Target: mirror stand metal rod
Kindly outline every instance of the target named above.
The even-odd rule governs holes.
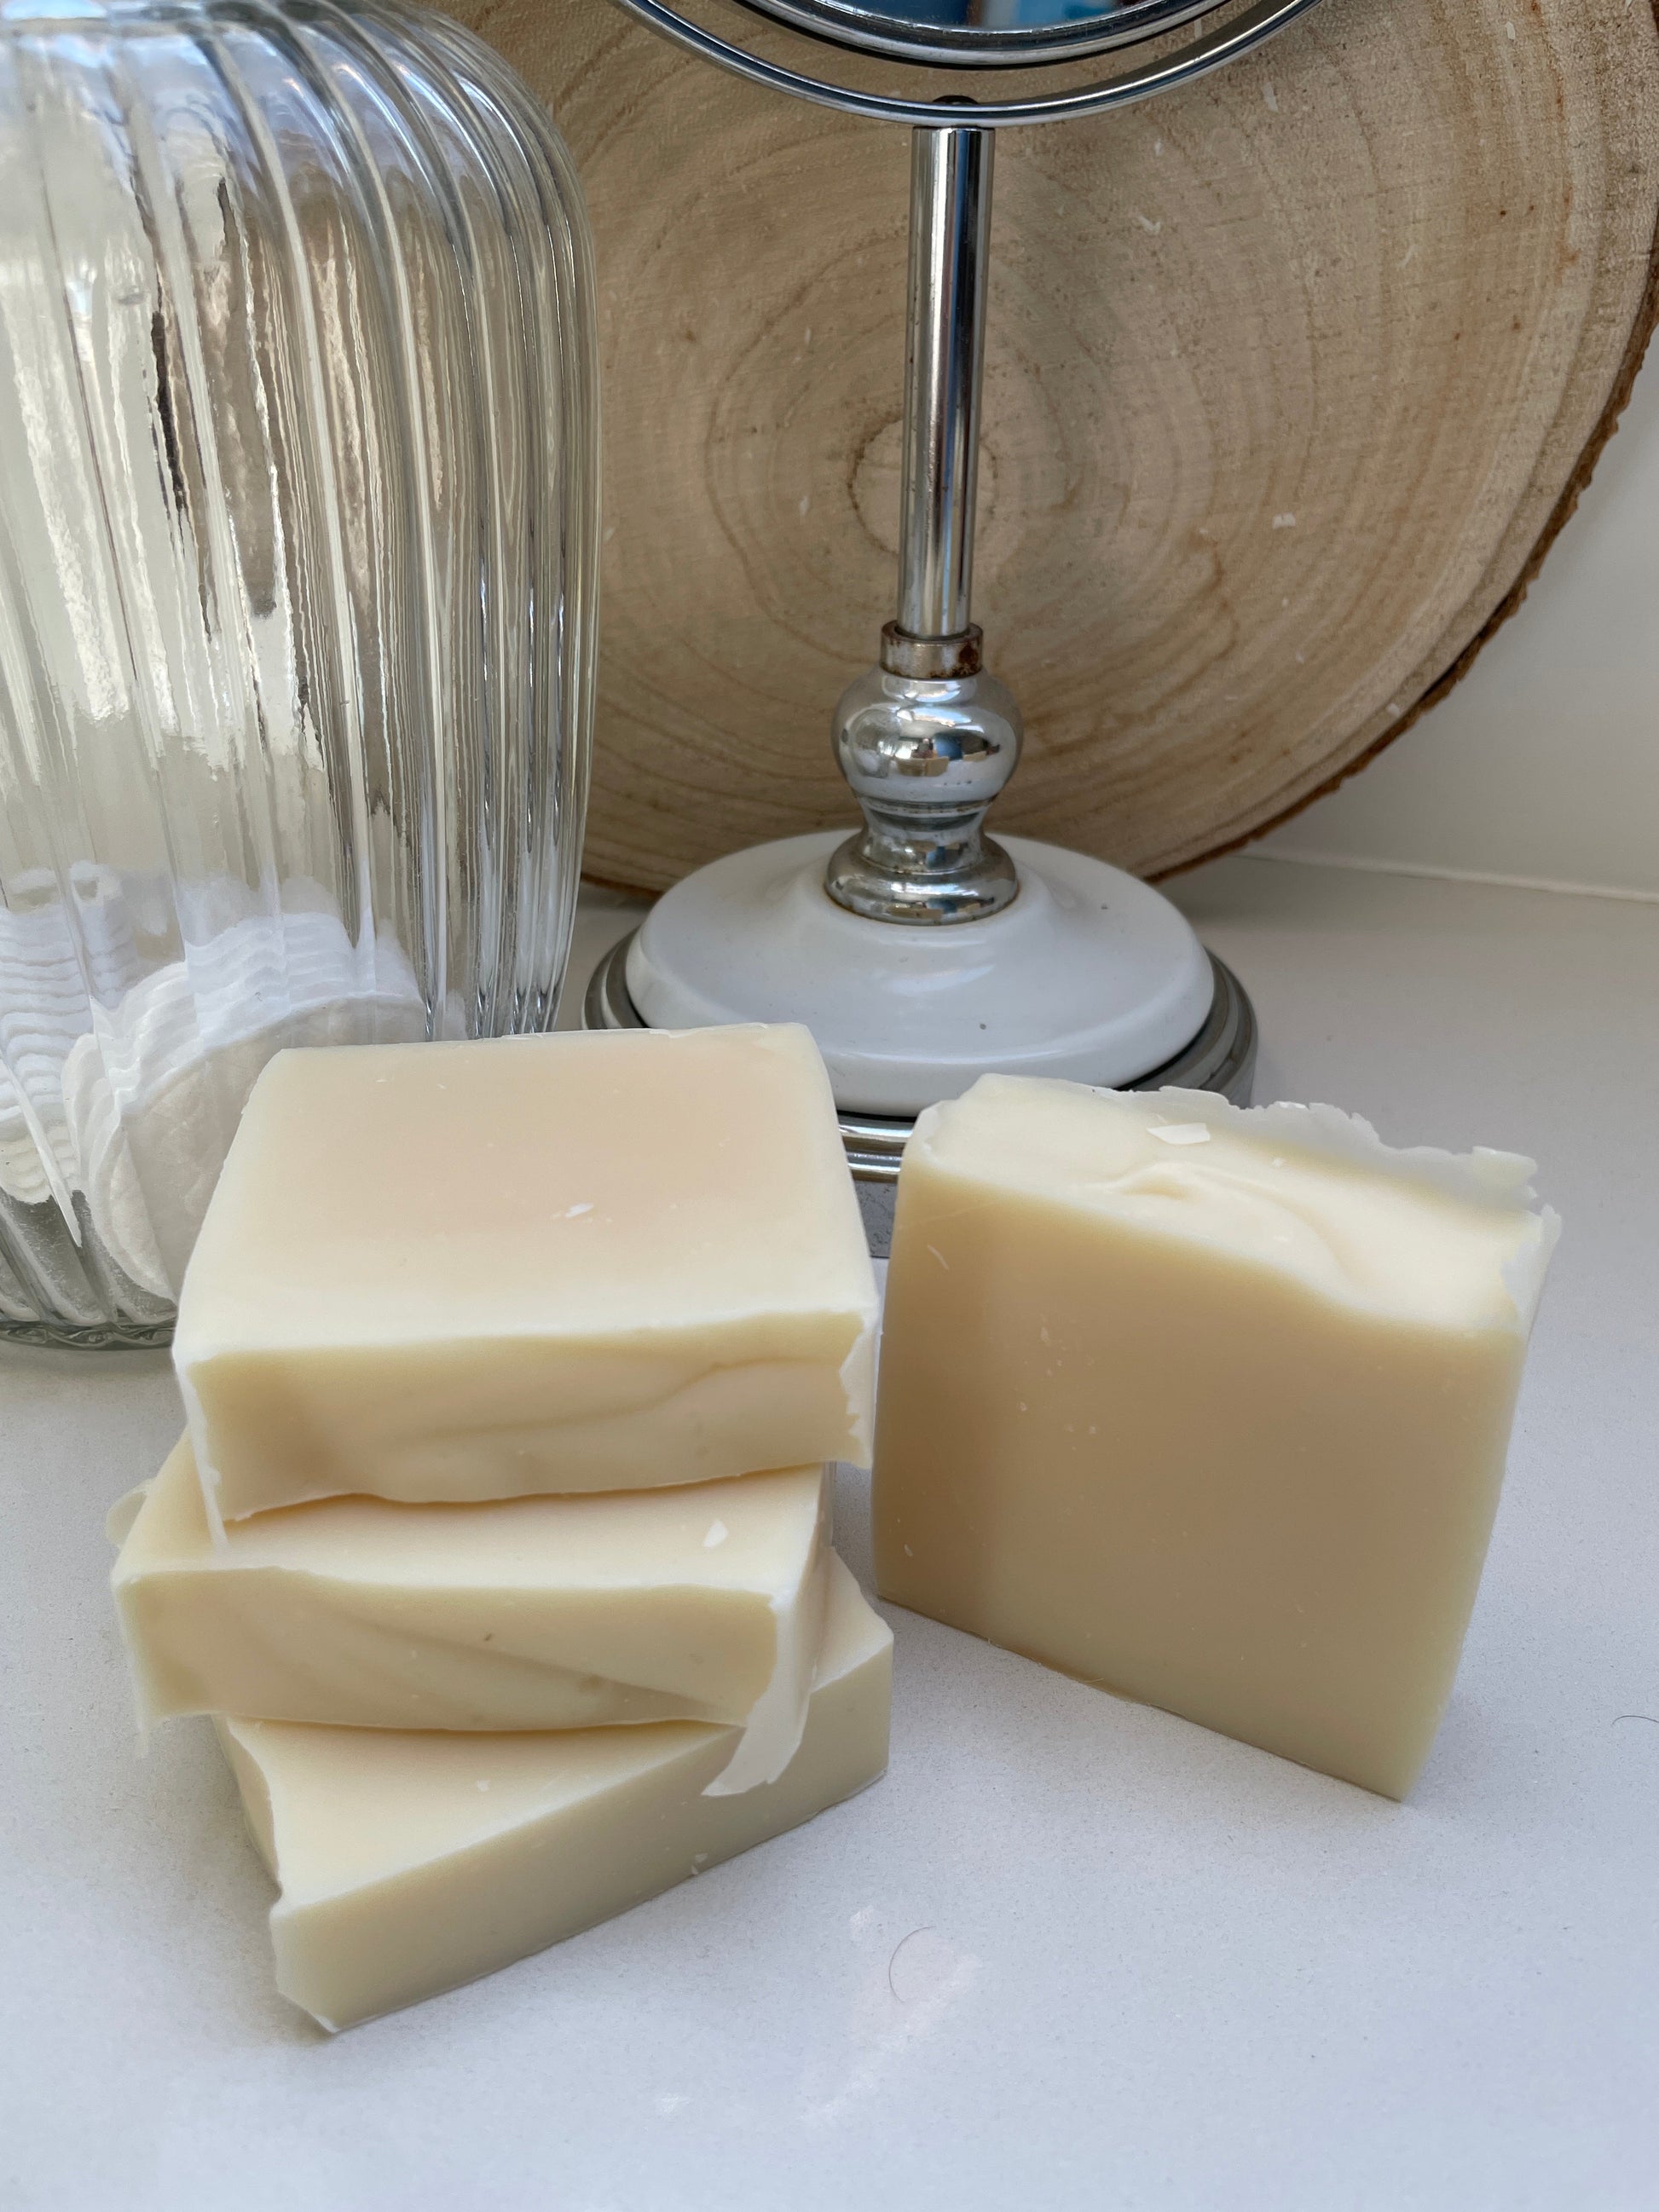
[[[951,122],[914,130],[897,620],[884,626],[880,664],[844,691],[832,726],[835,755],[865,816],[865,827],[831,854],[823,880],[830,898],[866,920],[934,927],[985,920],[1010,905],[1019,889],[1012,856],[981,832],[984,814],[1016,767],[1022,737],[1018,709],[1006,690],[981,668],[981,634],[969,620],[994,136],[986,128]]]
[[[911,640],[965,640],[969,631],[995,134],[983,128],[952,125],[913,130],[907,352],[896,641],[901,649]],[[908,664],[899,673],[923,673]]]

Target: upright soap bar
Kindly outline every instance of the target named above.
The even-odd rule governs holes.
[[[732,1753],[732,1731],[689,1722],[559,1735],[465,1735],[349,1730],[235,1719],[218,1723],[256,1843],[283,1891],[270,1917],[279,1990],[330,2029],[339,2029],[474,1979],[587,1928],[805,1820],[877,1780],[886,1764],[892,1638],[840,1562],[832,1559],[829,1613],[804,1740],[778,1782],[734,1798],[703,1794]]]
[[[827,1483],[817,1467],[676,1488],[422,1508],[357,1496],[289,1508],[231,1524],[222,1545],[212,1542],[188,1441],[180,1443],[146,1493],[122,1545],[112,1580],[143,1720],[202,1711],[363,1728],[495,1730],[576,1729],[686,1717],[744,1726],[724,1789],[774,1780],[798,1747],[823,1624]]]
[[[283,1053],[255,1085],[196,1247],[181,1296],[174,1355],[210,1516],[216,1522],[352,1491],[408,1502],[451,1502],[707,1481],[766,1468],[867,1458],[876,1289],[826,1074],[805,1029],[757,1025],[675,1033],[646,1031]]]
[[[1407,1792],[1430,1747],[1455,1669],[1493,1520],[1525,1343],[1557,1223],[1529,1206],[1532,1164],[1504,1154],[1389,1151],[1365,1124],[1322,1107],[1239,1110],[1208,1093],[1109,1094],[1065,1083],[987,1076],[962,1099],[923,1115],[902,1162],[887,1291],[874,1490],[877,1577],[884,1596],[1075,1674],[1395,1798]]]

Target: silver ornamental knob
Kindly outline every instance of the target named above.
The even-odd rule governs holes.
[[[864,814],[866,826],[836,849],[826,868],[825,888],[840,905],[869,919],[921,924],[960,922],[996,914],[1017,896],[1018,880],[1012,857],[981,830],[984,814],[1015,770],[1024,735],[1020,713],[1009,690],[981,669],[978,628],[946,640],[914,640],[890,623],[884,631],[882,663],[850,684],[838,703],[831,733],[836,758]]]

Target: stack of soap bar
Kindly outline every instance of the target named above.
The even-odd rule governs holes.
[[[489,1971],[799,1820],[877,1777],[885,1761],[887,1638],[827,1549],[825,1461],[868,1455],[876,1291],[824,1070],[805,1030],[755,1027],[283,1054],[254,1089],[185,1281],[175,1350],[190,1433],[122,1525],[114,1584],[143,1721],[212,1712],[284,1894],[273,1917],[284,1990],[336,2026]]]
[[[1531,1163],[1503,1154],[1389,1151],[1365,1124],[1324,1108],[1236,1109],[1209,1093],[1110,1094],[1059,1082],[987,1076],[962,1099],[922,1115],[902,1161],[887,1290],[874,1490],[877,1582],[884,1596],[1058,1668],[1395,1798],[1407,1792],[1427,1753],[1451,1685],[1493,1522],[1523,1352],[1557,1223],[1531,1207]]]

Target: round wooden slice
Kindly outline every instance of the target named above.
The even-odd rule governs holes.
[[[975,604],[990,664],[1023,703],[1029,749],[993,825],[1078,846],[1148,875],[1193,864],[1280,820],[1364,762],[1457,676],[1520,598],[1618,416],[1650,327],[1659,183],[1659,39],[1650,0],[1327,0],[1260,55],[1194,88],[1115,117],[1000,134]],[[852,818],[828,745],[829,714],[842,684],[872,661],[894,592],[908,134],[805,107],[683,57],[600,0],[462,0],[456,10],[500,47],[550,105],[586,182],[601,270],[606,496],[601,700],[587,866],[599,878],[653,888],[737,846]]]

